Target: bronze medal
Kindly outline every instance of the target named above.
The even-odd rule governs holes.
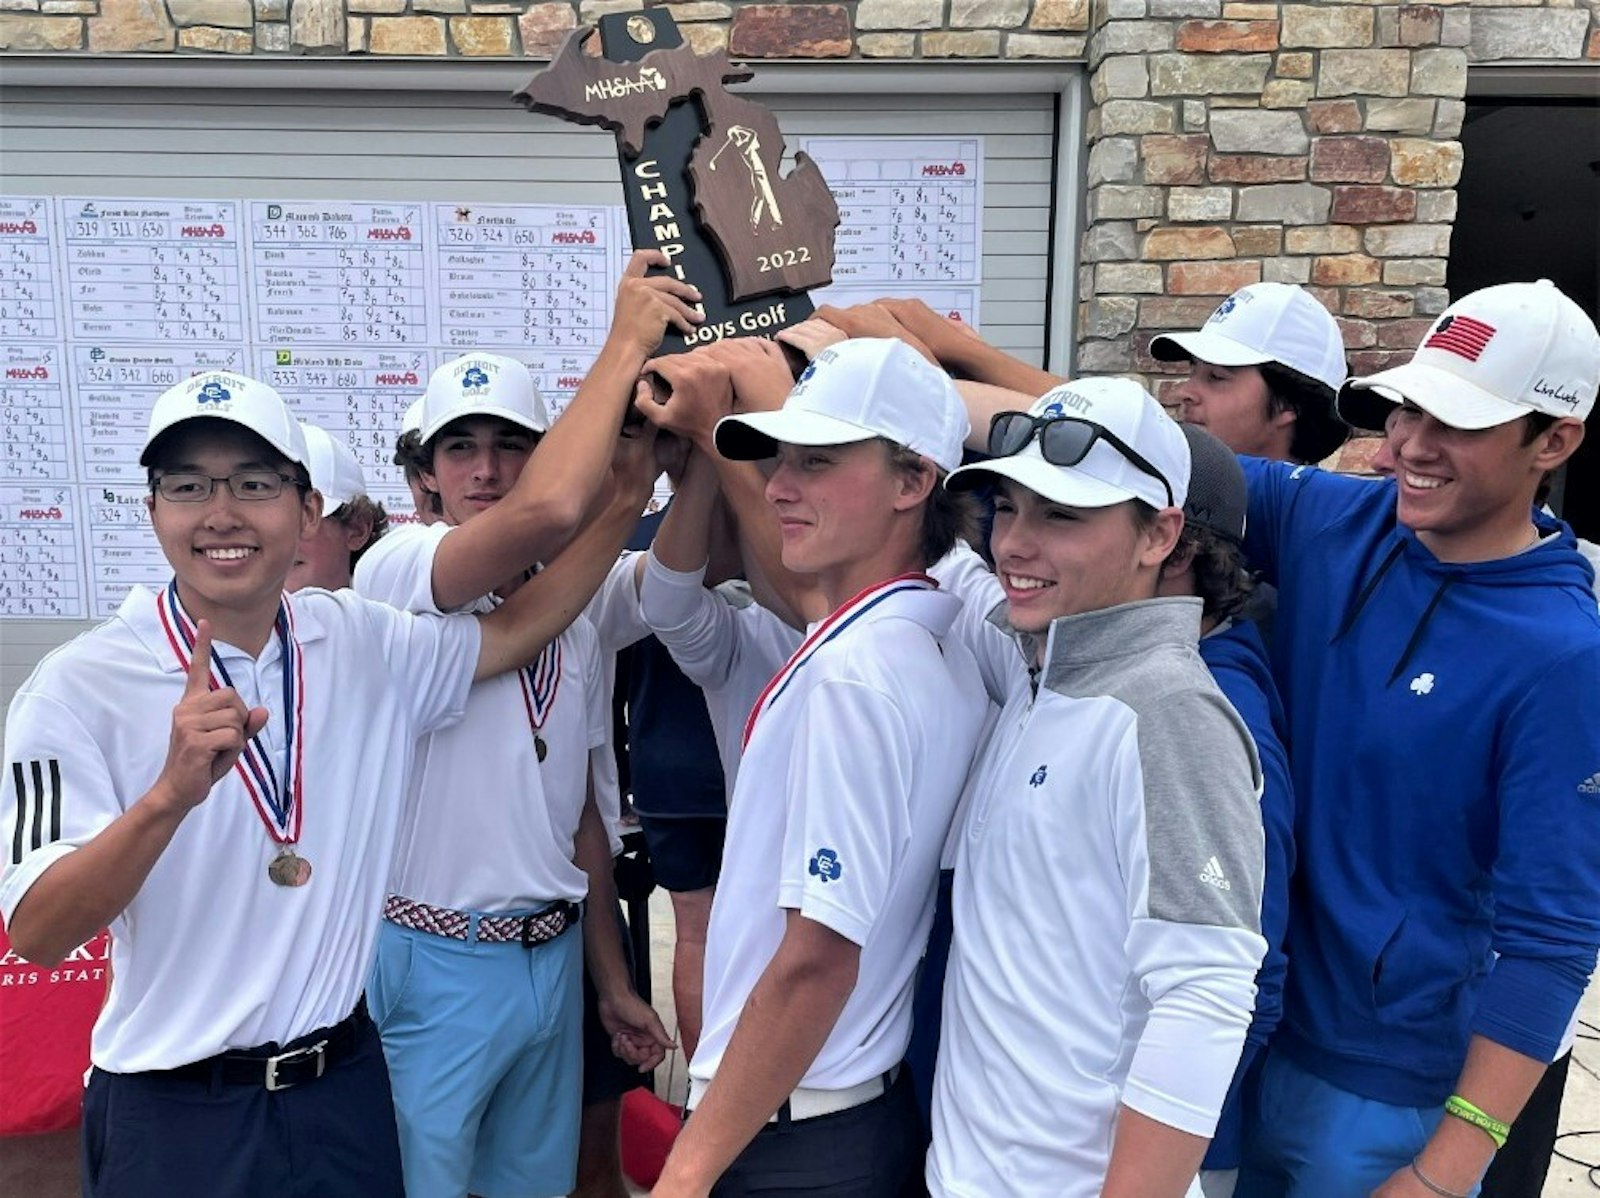
[[[276,885],[286,887],[302,887],[309,881],[312,871],[310,862],[285,846],[269,864],[267,872],[270,880]]]
[[[548,755],[548,746],[541,731],[552,710],[559,687],[562,667],[562,651],[560,638],[547,645],[533,665],[524,667],[517,672],[522,689],[534,745],[537,763],[544,763]]]

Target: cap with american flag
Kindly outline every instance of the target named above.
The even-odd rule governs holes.
[[[1533,412],[1584,419],[1593,408],[1600,385],[1600,334],[1591,318],[1547,279],[1532,283],[1503,284],[1470,293],[1451,305],[1428,331],[1410,362],[1345,384],[1337,400],[1340,414],[1355,427],[1382,430],[1395,404],[1409,401],[1451,427],[1471,430],[1497,427]]]
[[[1456,354],[1475,363],[1496,333],[1495,327],[1485,322],[1466,315],[1452,314],[1443,316],[1437,323],[1423,342],[1423,349],[1437,349]]]

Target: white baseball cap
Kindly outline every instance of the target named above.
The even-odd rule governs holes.
[[[292,463],[309,467],[307,446],[299,424],[291,414],[282,396],[271,385],[228,371],[208,371],[193,376],[162,393],[153,404],[139,465],[149,466],[150,450],[157,439],[171,428],[188,420],[204,418],[234,422],[259,436]]]
[[[452,421],[470,416],[498,417],[536,433],[546,433],[550,423],[546,409],[524,364],[511,358],[485,353],[471,353],[444,363],[432,373],[423,397],[418,431],[422,442],[427,443]]]
[[[1600,332],[1583,310],[1548,280],[1503,284],[1474,291],[1446,309],[1430,328],[1409,363],[1346,383],[1338,398],[1340,414],[1356,427],[1382,430],[1396,403],[1408,400],[1450,427],[1469,430],[1484,429],[1506,424],[1531,412],[1585,419],[1593,408],[1600,383]]]
[[[366,494],[365,478],[359,463],[346,443],[313,424],[302,422],[301,427],[308,451],[307,465],[312,485],[324,498],[324,515],[331,515],[348,502]]]
[[[1137,498],[1157,509],[1186,504],[1191,470],[1190,447],[1181,429],[1142,386],[1122,378],[1088,378],[1057,386],[1035,401],[1028,414],[1036,418],[1071,417],[1110,433],[1147,462],[1162,477],[1158,478],[1131,461],[1117,446],[1102,437],[1095,439],[1079,462],[1071,466],[1059,466],[1045,460],[1038,429],[1017,453],[959,468],[945,482],[953,490],[972,489],[1001,478],[1010,479],[1054,503],[1081,508],[1101,508]]]
[[[724,457],[734,460],[758,460],[776,455],[778,443],[812,446],[843,445],[881,437],[930,459],[945,472],[960,465],[963,443],[970,429],[965,408],[949,376],[898,339],[861,338],[840,342],[820,352],[799,378],[780,410],[724,417],[715,428],[716,447]]]
[[[419,398],[408,406],[402,418],[401,435],[414,432],[420,433],[423,409],[423,400]]]
[[[1241,366],[1277,363],[1337,390],[1346,378],[1346,361],[1341,333],[1331,314],[1300,286],[1264,281],[1241,288],[1222,302],[1199,331],[1159,335],[1150,342],[1151,356],[1164,361],[1196,360],[1221,366]]]

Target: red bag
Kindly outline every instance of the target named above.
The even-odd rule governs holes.
[[[682,1108],[664,1102],[647,1088],[639,1087],[625,1093],[622,1100],[621,1119],[621,1155],[623,1171],[636,1185],[649,1189],[657,1182],[673,1143],[682,1125]]]
[[[104,932],[79,948],[57,967],[43,967],[26,962],[12,952],[8,935],[0,927],[0,1079],[0,1135],[30,1135],[69,1129],[79,1123],[85,1074],[89,1066],[90,1032],[104,1002],[109,976],[110,940]]]

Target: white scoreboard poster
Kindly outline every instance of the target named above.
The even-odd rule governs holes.
[[[411,501],[391,456],[402,415],[438,363],[473,348],[502,353],[526,362],[554,418],[569,402],[603,342],[629,236],[621,207],[405,201],[128,199],[102,195],[0,197],[0,618],[106,618],[134,583],[160,587],[170,575],[146,520],[146,483],[137,459],[150,406],[163,389],[214,367],[242,371],[274,384],[300,416],[350,443],[365,472],[372,496],[401,514]],[[812,138],[805,144],[834,185],[842,211],[836,281],[820,298],[846,304],[885,294],[920,296],[937,310],[976,323],[981,257],[982,138],[899,140]]]

